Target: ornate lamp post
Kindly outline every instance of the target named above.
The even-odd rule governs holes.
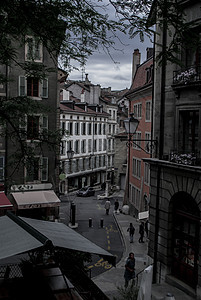
[[[130,118],[124,120],[125,128],[128,135],[128,140],[127,144],[128,150],[127,169],[126,183],[126,189],[124,197],[123,205],[128,205],[129,201],[129,184],[130,166],[130,147],[131,147],[133,143],[132,141],[132,137],[136,131],[139,123],[139,120],[134,118],[133,115],[135,114],[131,113],[130,114]]]
[[[71,160],[73,157],[75,152],[70,148],[71,149],[67,150],[67,155],[69,162],[69,172],[70,174],[72,169],[71,166]],[[68,182],[68,186],[67,190],[69,190],[69,184]]]

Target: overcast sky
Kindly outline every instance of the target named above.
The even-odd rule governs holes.
[[[88,79],[94,84],[99,84],[103,87],[110,87],[114,90],[121,90],[126,88],[130,88],[131,83],[132,65],[132,58],[134,50],[138,48],[141,53],[141,63],[146,60],[146,48],[153,46],[149,39],[145,37],[145,40],[142,44],[138,36],[133,39],[129,39],[129,36],[126,36],[121,33],[119,37],[123,44],[118,43],[115,48],[120,50],[110,49],[112,57],[117,63],[113,62],[109,55],[100,50],[90,57],[85,67],[85,74],[88,73]],[[74,71],[70,74],[69,79],[74,80],[82,80],[83,73],[81,69],[80,71]],[[111,9],[106,12],[114,16],[114,10],[112,11]]]

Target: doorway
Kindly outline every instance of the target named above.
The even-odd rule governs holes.
[[[178,192],[173,198],[173,248],[172,252],[173,256],[172,269],[172,274],[176,277],[190,286],[194,288],[196,287],[198,279],[198,268],[199,246],[199,224],[200,216],[199,209],[194,199],[188,194],[184,192]]]

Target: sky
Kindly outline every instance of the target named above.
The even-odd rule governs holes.
[[[119,37],[122,43],[117,42],[115,46],[116,50],[112,48],[110,50],[113,60],[112,60],[110,56],[101,49],[95,53],[89,58],[85,68],[84,74],[88,74],[88,78],[92,84],[100,84],[102,88],[111,87],[112,90],[121,90],[126,88],[130,88],[131,84],[132,68],[132,58],[134,49],[139,49],[141,56],[141,64],[146,60],[146,47],[154,47],[149,39],[145,37],[145,41],[141,42],[138,36],[131,40],[128,35],[121,34],[120,32]],[[70,74],[69,79],[74,80],[83,80],[84,78],[82,70],[78,71],[74,71]],[[114,18],[114,10],[110,9],[111,10],[106,11]]]

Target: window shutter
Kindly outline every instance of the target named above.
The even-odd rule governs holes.
[[[41,97],[46,98],[48,98],[48,79],[43,79],[41,85]]]
[[[46,139],[48,136],[48,117],[43,115],[43,116],[40,117],[40,134],[41,134],[43,139]]]
[[[26,140],[27,138],[27,117],[26,115],[22,117],[19,119],[19,130],[20,136],[22,140]]]
[[[26,80],[25,76],[19,76],[19,96],[26,96]]]
[[[43,181],[47,181],[48,179],[48,158],[46,157],[42,157],[42,163],[41,176],[41,180]]]

